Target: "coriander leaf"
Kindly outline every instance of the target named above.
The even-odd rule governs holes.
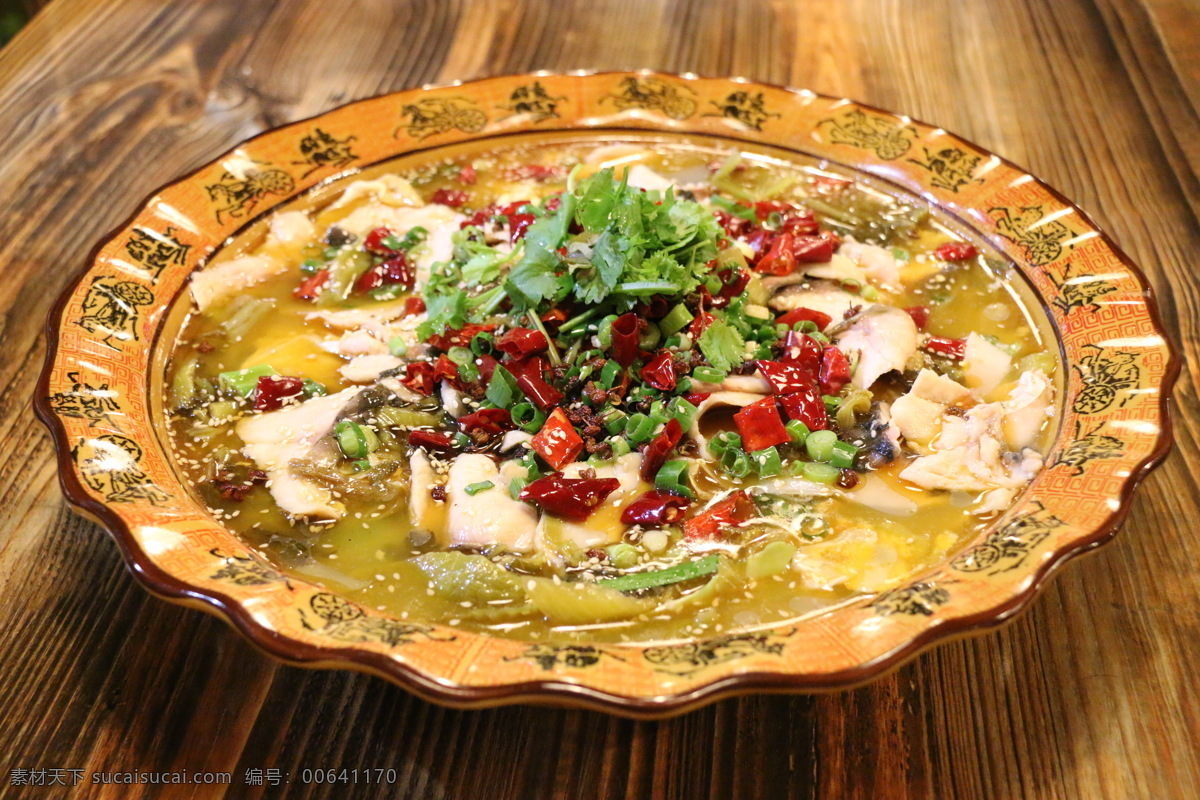
[[[626,255],[629,244],[628,240],[624,240],[612,231],[604,231],[596,241],[593,247],[591,259],[605,288],[611,290],[621,278],[627,260]]]
[[[533,307],[546,298],[557,298],[561,284],[556,273],[560,260],[556,252],[543,246],[535,246],[527,240],[525,253],[520,261],[510,272],[505,285],[517,306],[527,308]]]
[[[467,318],[466,294],[460,290],[449,294],[434,295],[427,298],[427,319],[418,326],[418,336],[423,340],[443,332],[448,329],[457,329],[466,324]]]
[[[624,192],[625,184],[616,182],[613,178],[613,168],[606,168],[594,174],[582,182],[577,190],[579,199],[574,218],[588,233],[598,233],[608,227],[610,215],[615,205]]]
[[[741,334],[718,316],[702,333],[698,343],[701,351],[713,367],[727,372],[742,362],[745,356],[745,342]]]
[[[570,224],[574,217],[576,198],[573,194],[563,193],[560,207],[550,216],[538,220],[531,224],[527,230],[524,239],[527,251],[541,249],[549,251],[554,251],[561,247],[566,239]]]

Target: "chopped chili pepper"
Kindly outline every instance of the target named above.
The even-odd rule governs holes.
[[[415,315],[426,312],[426,307],[423,298],[416,296],[412,296],[405,299],[402,316],[406,317]]]
[[[718,295],[721,299],[731,299],[741,294],[749,282],[751,276],[749,271],[739,268],[730,268],[718,273],[718,277],[722,280],[723,286]]]
[[[539,432],[534,436],[530,443],[531,448],[540,455],[556,470],[560,470],[577,459],[584,446],[584,441],[572,425],[562,408],[556,408],[550,415]]]
[[[794,249],[794,237],[790,234],[784,233],[775,238],[766,254],[761,257],[755,265],[755,270],[760,273],[778,276],[790,275],[796,269],[796,259]]]
[[[479,372],[481,383],[485,386],[490,382],[495,368],[499,363],[496,358],[489,354],[483,354],[475,359],[476,365]]]
[[[801,307],[788,312],[782,315],[776,319],[776,324],[783,324],[791,327],[797,323],[807,321],[813,322],[817,327],[818,330],[824,330],[832,321],[832,317],[822,312],[812,309]]]
[[[509,241],[514,243],[519,240],[523,239],[528,229],[537,219],[533,214],[513,214],[508,217],[509,223]]]
[[[442,188],[435,191],[431,197],[430,202],[433,204],[441,204],[455,209],[459,208],[469,200],[469,196],[467,192],[457,189],[452,189]]]
[[[661,527],[675,522],[681,518],[691,503],[690,499],[652,489],[643,494],[622,511],[621,522],[627,525],[639,525],[645,527]]]
[[[472,164],[467,164],[461,168],[457,177],[458,182],[467,185],[472,185],[476,183],[477,175],[475,168]]]
[[[526,359],[510,361],[506,361],[504,365],[513,375],[524,394],[542,411],[548,411],[558,405],[563,398],[563,394],[553,386],[546,382],[543,376],[545,371],[545,361],[536,355]]]
[[[966,339],[954,339],[935,336],[931,336],[922,344],[922,349],[943,356],[960,361],[965,357]]]
[[[785,214],[780,225],[780,231],[799,236],[805,236],[818,234],[819,226],[815,216],[811,210],[803,208],[796,208]]]
[[[928,307],[923,305],[909,307],[904,309],[910,316],[919,330],[924,331],[928,325],[930,315],[930,311]]]
[[[547,338],[542,332],[527,328],[518,327],[509,330],[495,340],[495,348],[515,359],[520,359],[547,351],[549,344]]]
[[[640,374],[643,381],[656,389],[663,391],[672,391],[677,384],[677,378],[675,365],[670,353],[666,351],[662,351],[651,360],[641,369]]]
[[[673,418],[666,423],[663,430],[644,448],[640,470],[640,477],[647,482],[653,481],[655,476],[666,461],[669,454],[678,444],[682,437],[682,428],[677,419]]]
[[[831,260],[836,244],[830,237],[821,235],[817,236],[794,236],[792,251],[796,261],[804,263],[821,263]]]
[[[507,204],[499,209],[498,214],[503,216],[510,217],[518,214],[521,207],[531,204],[529,200],[519,200]]]
[[[790,363],[794,362],[811,375],[817,375],[820,368],[822,357],[822,345],[810,336],[794,331],[789,331],[784,338],[780,361]]]
[[[389,256],[398,252],[384,243],[386,239],[394,236],[394,232],[390,229],[386,227],[377,227],[368,233],[364,241],[364,249],[371,253],[379,255]]]
[[[406,364],[404,376],[400,378],[400,383],[413,391],[424,396],[432,395],[438,379],[433,362],[417,361]]]
[[[457,421],[459,428],[465,433],[470,433],[476,430],[480,430],[488,434],[496,434],[515,429],[510,412],[506,409],[496,408],[489,408],[478,410],[460,417]]]
[[[611,329],[612,337],[612,353],[615,360],[623,366],[627,367],[637,359],[640,353],[638,342],[640,334],[641,324],[639,317],[631,312],[623,315],[613,322]]]
[[[437,432],[417,429],[408,432],[408,441],[411,447],[419,447],[436,452],[448,452],[454,450],[454,442],[448,435]]]
[[[329,279],[330,275],[330,271],[324,269],[304,279],[296,288],[293,292],[293,296],[297,299],[311,301],[315,300],[320,294],[324,286]]]
[[[772,200],[774,201],[759,201],[752,204],[756,215],[759,221],[766,220],[773,213],[778,213],[783,214],[791,211],[796,207],[792,204],[784,201]]]
[[[482,324],[468,323],[460,329],[449,329],[440,334],[431,335],[427,341],[432,346],[440,350],[447,351],[453,346],[467,347],[476,334],[483,332],[491,332],[497,327],[493,324]]]
[[[718,223],[728,235],[735,238],[741,236],[750,226],[750,221],[744,218],[729,213],[720,209],[716,209],[713,213]]]
[[[706,311],[699,311],[695,316],[689,325],[688,331],[690,336],[695,340],[711,325],[715,318],[712,314]]]
[[[813,371],[807,370],[795,361],[785,363],[765,360],[760,360],[755,363],[758,369],[771,386],[774,392],[781,395],[803,390],[815,386]]]
[[[843,352],[836,347],[831,346],[825,348],[822,355],[822,361],[819,376],[820,388],[824,394],[835,395],[839,393],[846,383],[850,382],[851,374],[849,361]]]
[[[568,313],[563,309],[557,307],[540,316],[541,321],[553,330],[557,330],[557,327],[568,319]]]
[[[615,478],[568,478],[559,473],[538,479],[526,486],[519,494],[519,499],[537,505],[548,514],[576,522],[584,522],[610,494],[620,488],[620,482]]]
[[[762,228],[755,228],[744,237],[744,240],[751,249],[753,254],[751,261],[756,260],[769,250],[775,237],[775,233]]]
[[[694,406],[698,406],[711,396],[711,392],[706,393],[691,393],[685,396],[685,399]]]
[[[415,282],[415,274],[404,253],[398,252],[379,265],[369,270],[359,277],[354,286],[354,292],[364,292],[386,285],[400,285],[407,289],[411,289]]]
[[[978,255],[977,249],[973,244],[958,242],[950,242],[940,245],[934,252],[934,256],[939,260],[947,262],[959,262],[974,258]]]
[[[279,376],[268,376],[259,377],[254,393],[253,407],[255,411],[273,411],[283,407],[288,401],[297,400],[303,396],[304,384],[303,379],[297,377]]]
[[[684,537],[691,539],[716,539],[724,528],[732,527],[754,515],[754,503],[745,491],[737,491],[716,505],[684,522]]]
[[[824,430],[828,428],[828,413],[820,392],[814,383],[808,386],[779,397],[779,401],[790,419],[800,421],[811,430]]]
[[[529,180],[544,181],[565,173],[562,167],[533,164],[528,164],[515,167],[509,170],[508,177],[512,180]]]
[[[489,204],[479,209],[471,216],[460,224],[460,229],[472,226],[481,226],[490,219],[498,214],[498,210],[495,205]]]
[[[769,447],[786,443],[790,440],[779,413],[774,396],[764,398],[745,407],[734,415],[734,421],[746,450],[752,452]]]

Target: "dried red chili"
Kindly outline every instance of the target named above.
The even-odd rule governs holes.
[[[497,327],[493,324],[481,324],[469,323],[458,329],[448,329],[441,333],[430,336],[427,341],[432,346],[440,350],[447,351],[453,346],[467,347],[476,334],[483,332],[491,332]]]
[[[666,424],[663,429],[644,449],[639,473],[641,478],[648,482],[652,482],[660,469],[666,461],[669,454],[678,444],[682,437],[682,428],[678,420],[672,418]]]
[[[303,395],[304,383],[302,378],[283,376],[263,376],[258,379],[254,393],[253,405],[254,411],[273,411],[283,407],[290,401],[298,401]]]
[[[849,361],[843,352],[834,346],[824,348],[819,376],[820,387],[823,393],[830,395],[836,395],[850,381],[851,373]]]
[[[504,366],[512,373],[522,391],[533,404],[543,411],[548,411],[558,405],[563,399],[563,393],[545,381],[543,376],[545,371],[545,361],[536,355],[525,359],[504,362]]]
[[[568,478],[558,473],[538,479],[526,486],[519,494],[519,499],[537,505],[547,514],[577,522],[584,522],[610,494],[620,488],[620,482],[615,478]]]
[[[947,262],[959,262],[974,258],[978,255],[978,251],[974,244],[958,242],[950,242],[941,245],[935,249],[934,256],[939,260]]]
[[[495,408],[480,409],[462,416],[456,421],[461,431],[468,434],[479,429],[488,434],[496,434],[515,429],[515,425],[512,420],[510,412],[505,409]]]
[[[627,367],[637,359],[640,353],[638,343],[640,335],[640,320],[636,314],[631,312],[623,315],[613,322],[611,329],[612,339],[612,345],[611,349],[614,359],[620,364]]]
[[[779,413],[775,398],[771,396],[755,402],[743,408],[734,415],[734,422],[742,439],[745,450],[751,452],[786,443],[790,440]]]
[[[903,309],[908,313],[919,330],[924,331],[928,325],[930,315],[930,311],[928,307],[923,305],[918,305]]]
[[[732,527],[754,515],[754,503],[745,491],[737,491],[716,505],[684,522],[684,537],[691,539],[710,539],[717,538],[724,528]]]
[[[530,442],[531,448],[541,456],[556,470],[561,470],[567,465],[573,462],[583,450],[584,442],[582,438],[574,428],[562,408],[556,408]]]
[[[793,240],[792,250],[795,260],[802,263],[821,263],[831,260],[835,247],[834,241],[829,236],[819,235],[817,236],[796,236]]]
[[[622,511],[621,522],[627,525],[639,525],[643,527],[660,527],[674,523],[684,516],[685,511],[692,504],[690,499],[656,490],[652,490],[643,494]]]
[[[469,201],[469,193],[459,189],[440,188],[433,193],[430,200],[431,204],[439,204],[451,207],[457,209]]]
[[[549,344],[547,338],[541,331],[519,327],[508,330],[494,341],[496,349],[516,359],[520,359],[547,351]]]
[[[448,452],[454,450],[454,442],[448,435],[438,432],[422,430],[409,430],[408,439],[410,446],[419,447],[435,452]]]
[[[417,361],[406,364],[404,376],[399,379],[402,385],[419,394],[426,396],[432,395],[438,380],[434,364],[426,361]]]
[[[756,362],[756,366],[771,386],[774,393],[781,395],[803,390],[815,385],[814,377],[812,371],[807,370],[795,361],[786,363],[773,361],[761,360]]]
[[[666,351],[662,351],[642,367],[640,374],[642,380],[654,388],[663,391],[671,391],[677,386],[677,378],[675,365],[670,353]]]
[[[962,339],[956,339],[934,336],[930,336],[922,345],[922,349],[942,356],[961,361],[965,355],[966,341]]]
[[[802,369],[814,376],[818,374],[822,358],[822,345],[811,337],[796,331],[788,331],[783,340],[782,353],[780,357],[781,362],[795,363]]]
[[[779,397],[778,399],[788,417],[793,420],[798,420],[811,430],[824,430],[828,428],[828,413],[823,399],[820,392],[815,384],[810,385]]]
[[[796,262],[794,238],[791,234],[784,233],[775,238],[766,254],[759,259],[754,268],[759,273],[778,276],[790,275],[796,269]]]
[[[822,312],[812,309],[801,307],[787,312],[776,319],[776,324],[783,324],[789,327],[801,322],[808,321],[816,325],[818,330],[824,330],[832,321],[832,317]]]
[[[304,279],[293,291],[293,297],[300,300],[313,301],[319,296],[324,286],[330,278],[330,271],[323,269]]]

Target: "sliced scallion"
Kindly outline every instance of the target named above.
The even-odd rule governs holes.
[[[713,554],[699,559],[674,565],[660,570],[632,573],[615,578],[600,580],[596,584],[624,592],[629,592],[669,585],[709,575],[717,571],[719,564],[719,555]]]

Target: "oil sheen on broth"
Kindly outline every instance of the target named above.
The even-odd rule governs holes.
[[[923,207],[820,164],[710,142],[590,137],[429,154],[353,176],[269,218],[193,277],[188,315],[168,368],[171,437],[178,464],[216,517],[286,571],[396,616],[524,637],[637,642],[727,632],[804,615],[861,594],[879,592],[944,559],[1005,509],[1038,470],[1054,418],[1058,365],[1006,264],[984,256]]]

